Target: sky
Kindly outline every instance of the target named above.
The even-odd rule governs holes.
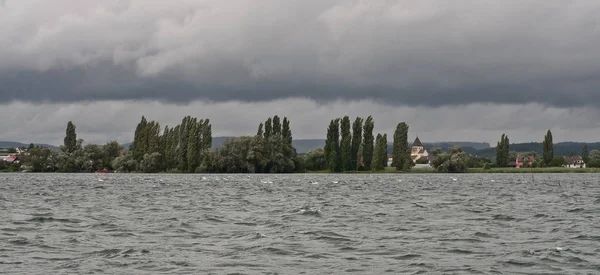
[[[129,142],[142,115],[163,125],[177,125],[185,115],[212,119],[213,136],[253,135],[260,122],[275,114],[290,118],[294,138],[324,138],[329,120],[346,115],[352,117],[374,115],[376,132],[392,134],[398,122],[408,122],[410,139],[418,135],[422,141],[481,141],[495,144],[502,133],[508,134],[512,142],[542,141],[546,130],[551,129],[555,141],[600,141],[600,16],[600,2],[593,0],[453,0],[377,0],[227,0],[85,0],[0,0],[0,140],[61,144],[68,121],[74,121],[79,136],[89,143]]]

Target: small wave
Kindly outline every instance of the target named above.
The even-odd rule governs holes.
[[[457,254],[474,254],[475,252],[469,250],[461,249],[452,249],[447,251],[450,253]]]
[[[186,267],[194,265],[190,263],[185,261],[170,261],[170,263],[177,266],[181,266]]]
[[[109,234],[110,236],[115,237],[135,237],[136,235],[136,234],[129,232],[119,232],[117,233],[113,233]]]
[[[266,248],[261,249],[261,251],[267,253],[265,254],[280,255],[292,255],[297,254],[291,251],[279,248],[270,247],[266,247]]]
[[[314,239],[321,240],[326,242],[337,243],[343,243],[352,242],[354,241],[348,238],[339,237],[325,236],[320,236]]]
[[[566,211],[568,212],[580,212],[586,210],[583,208],[573,208],[575,209],[570,209]]]
[[[321,216],[321,212],[319,208],[312,207],[310,208],[306,208],[300,209],[298,213],[302,214],[303,215],[317,216]]]
[[[329,256],[323,253],[313,253],[315,254],[310,254],[305,256],[306,258],[317,259],[322,259],[329,258]]]
[[[498,238],[498,236],[491,234],[483,232],[476,232],[474,235],[474,236],[484,238]]]
[[[97,251],[86,253],[85,254],[85,255],[92,256],[98,256],[108,258],[114,258],[122,256],[123,257],[129,257],[130,255],[137,254],[146,254],[150,253],[150,251],[145,249],[139,250],[139,251],[132,248],[126,249],[126,250],[114,248],[110,248],[112,249],[105,249]]]
[[[426,208],[426,207],[421,205],[417,203],[413,203],[413,206],[420,208]]]
[[[257,233],[256,232],[252,238],[253,239],[258,239],[267,238],[267,236],[265,234],[258,232]]]
[[[536,265],[535,263],[531,262],[526,262],[515,260],[508,260],[503,262],[504,264],[517,266],[522,267],[531,267]]]
[[[448,242],[460,242],[475,243],[484,242],[478,239],[472,238],[448,238],[446,239],[439,239],[439,241]]]
[[[537,214],[532,217],[537,218],[546,218],[549,216],[545,214]]]
[[[82,222],[80,220],[72,219],[55,218],[51,217],[44,217],[40,216],[38,217],[34,217],[25,221],[30,222],[42,223],[47,222],[53,222],[72,223],[78,223]]]
[[[210,221],[220,223],[225,223],[226,221],[221,217],[210,215],[204,215],[204,217],[206,221]]]
[[[62,228],[57,230],[60,230],[58,231],[69,233],[81,233],[85,232],[84,230],[80,230],[68,228]]]
[[[485,210],[477,209],[467,209],[464,211],[475,213],[481,213],[485,212]]]
[[[512,221],[517,219],[509,215],[497,214],[499,215],[494,215],[493,218],[495,220],[508,221]]]
[[[600,242],[600,236],[596,235],[579,235],[577,236],[572,238],[572,239],[583,240],[588,240]]]
[[[8,243],[15,245],[29,245],[30,243],[30,241],[28,239],[24,238],[18,238],[20,239],[10,240]]]
[[[215,265],[217,267],[236,267],[255,268],[259,268],[266,267],[265,265],[261,264],[248,263],[240,262],[228,262],[224,263],[220,263]],[[229,273],[232,274],[237,274],[235,273]],[[243,274],[241,273],[236,273],[239,274]]]
[[[236,222],[233,224],[237,225],[248,226],[254,226],[258,225],[256,223],[248,222]]]
[[[114,248],[116,249],[105,249],[88,253],[86,253],[86,255],[97,256],[101,256],[110,258],[118,255],[121,251],[121,249],[118,249]]]
[[[406,254],[404,255],[392,257],[392,259],[399,260],[409,260],[421,257],[421,255],[419,254]]]

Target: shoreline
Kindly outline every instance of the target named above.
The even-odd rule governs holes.
[[[374,174],[546,174],[585,173],[600,173],[600,168],[568,168],[560,167],[538,168],[492,168],[488,169],[480,168],[469,168],[466,173],[446,173],[438,172],[432,168],[414,168],[405,172],[398,172],[392,167],[386,167],[386,169],[381,171],[357,171],[332,173],[328,171],[310,171],[298,173],[287,173],[288,175],[299,174]],[[170,174],[177,175],[188,174],[192,175],[213,174],[240,174],[251,175],[251,173],[165,173],[138,173],[134,172],[130,173],[101,173],[99,174],[91,172],[68,173],[50,172],[26,172],[4,171],[0,171],[0,174],[8,173],[31,174],[94,174],[99,175],[122,174]],[[286,173],[275,173],[271,174],[267,173],[256,173],[263,175],[286,175]]]

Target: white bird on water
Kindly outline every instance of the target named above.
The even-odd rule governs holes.
[[[452,177],[453,182],[454,181],[457,181],[457,178]]]

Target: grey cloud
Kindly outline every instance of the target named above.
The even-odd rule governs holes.
[[[231,1],[91,0],[83,2],[57,0],[50,6],[34,0],[5,0],[0,7],[0,45],[0,82],[0,101],[65,102],[96,100],[156,100],[179,103],[197,100],[220,101],[265,101],[295,97],[302,97],[325,103],[339,99],[352,100],[368,99],[391,105],[432,106],[463,105],[474,103],[532,103],[561,107],[596,106],[600,101],[600,16],[600,3],[594,0],[564,1],[555,0],[507,1],[460,0],[454,1],[385,1],[299,0]]]

